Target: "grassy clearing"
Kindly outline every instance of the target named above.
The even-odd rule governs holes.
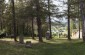
[[[85,43],[82,42],[82,40],[75,40],[69,41],[65,39],[54,39],[49,41],[47,40],[43,40],[46,42],[42,43],[40,43],[36,42],[38,43],[33,43],[32,48],[26,48],[23,46],[19,46],[12,42],[2,41],[0,41],[0,55],[85,55]]]

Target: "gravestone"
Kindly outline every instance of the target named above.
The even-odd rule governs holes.
[[[50,38],[50,32],[48,30],[46,33],[46,39],[49,40]]]
[[[32,45],[31,41],[26,41],[25,47],[27,48],[31,48],[32,46]]]
[[[21,34],[19,37],[19,43],[24,44],[24,38]]]

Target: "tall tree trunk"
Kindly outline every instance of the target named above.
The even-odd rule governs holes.
[[[18,22],[17,24],[17,31],[16,29],[17,35],[19,34],[18,29]]]
[[[49,14],[48,12],[49,22],[49,27],[50,33],[50,37],[52,40],[52,36],[51,25],[51,21],[50,10],[50,0],[48,0],[48,10]]]
[[[80,30],[81,32],[80,26],[81,22],[80,21],[80,11],[79,6],[78,4],[78,9],[79,21],[79,40],[80,38]]]
[[[80,18],[80,5],[78,5],[78,14],[79,20],[78,18],[79,22],[79,40],[80,38],[80,34],[81,36],[80,32],[81,28],[80,30],[80,23],[81,25]],[[79,3],[79,0],[78,1]]]
[[[16,22],[15,15],[15,11],[14,0],[11,0],[12,4],[12,9],[13,21],[13,29],[14,39],[15,43],[17,41],[16,30]]]
[[[80,17],[79,19],[79,40],[80,38]]]
[[[34,37],[34,20],[32,16],[32,39],[36,39]]]
[[[84,0],[80,0],[80,9],[82,21],[82,34],[83,42],[85,42],[85,15],[84,11],[85,7],[85,3]]]
[[[25,24],[23,20],[22,28],[23,30],[22,31],[23,33],[22,34],[24,35],[25,28]]]
[[[69,2],[71,1],[68,0],[68,40],[71,40],[70,33],[70,3]]]
[[[37,20],[38,32],[39,42],[43,42],[42,37],[42,32],[41,27],[42,29],[41,25],[42,27],[41,22],[40,13],[40,9],[39,0],[36,0],[36,6],[37,16]]]
[[[1,17],[0,19],[0,30],[4,29],[3,28],[2,26],[3,26]]]
[[[3,0],[1,4],[0,5],[1,5],[0,8],[1,8],[0,11],[0,28],[2,31],[3,27],[3,24],[2,19],[3,11],[2,6]]]
[[[80,38],[80,34],[81,36],[80,31],[81,31],[80,26],[81,22],[80,19],[80,15],[79,18],[79,40]]]

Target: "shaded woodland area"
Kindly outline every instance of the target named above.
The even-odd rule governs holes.
[[[46,32],[49,31],[49,39],[50,41],[53,37],[54,38],[53,32],[53,28],[51,27],[55,27],[56,29],[57,30],[62,27],[66,28],[67,29],[62,29],[61,31],[62,33],[62,30],[65,30],[67,32],[66,36],[64,33],[63,37],[65,35],[65,38],[68,38],[68,40],[71,40],[72,33],[72,29],[73,30],[77,29],[79,32],[79,40],[80,38],[80,34],[81,36],[80,32],[82,29],[82,38],[84,42],[85,40],[85,16],[84,12],[85,14],[84,10],[85,2],[84,0],[58,0],[56,1],[57,4],[57,1],[59,2],[63,2],[61,4],[65,5],[66,7],[66,9],[64,9],[60,8],[62,9],[58,8],[63,6],[54,4],[55,1],[51,0],[0,0],[0,37],[3,38],[3,37],[8,38],[14,38],[15,43],[16,42],[18,41],[17,38],[22,39],[19,41],[23,42],[24,38],[24,37],[28,36],[26,37],[32,37],[30,38],[35,39],[37,36],[39,40],[39,42],[43,42],[43,38],[46,37]],[[67,19],[67,22],[64,22],[63,17],[66,21]],[[59,10],[64,10],[61,12],[59,12]],[[61,20],[63,21],[62,22],[60,21],[58,20]],[[60,33],[59,35],[61,35]]]
[[[85,22],[85,0],[0,0],[0,55],[85,55]]]

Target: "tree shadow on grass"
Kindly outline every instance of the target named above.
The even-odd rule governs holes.
[[[32,48],[25,48],[25,46],[18,46],[10,44],[7,44],[10,42],[5,41],[7,42],[3,41],[0,41],[0,48],[1,46],[0,50],[0,54],[5,55],[85,55],[85,51],[84,53],[85,49],[85,43],[81,42],[83,41],[75,40],[69,41],[61,39],[59,40],[49,40],[50,42],[37,43],[33,43],[32,46]],[[63,43],[57,43],[57,41],[59,42],[59,41]],[[4,52],[5,50],[5,54]],[[54,43],[53,44],[53,42],[54,42]]]
[[[57,44],[55,43],[45,43],[47,42],[41,43],[33,44],[34,49],[33,47],[34,51],[36,48],[37,52],[38,50],[39,52],[38,51],[39,55],[81,55],[81,53],[84,55],[85,55],[84,51],[85,49],[85,43],[84,43],[80,41],[80,42],[76,40],[72,40],[75,42],[65,42]],[[62,41],[63,41],[63,40],[62,39]]]

